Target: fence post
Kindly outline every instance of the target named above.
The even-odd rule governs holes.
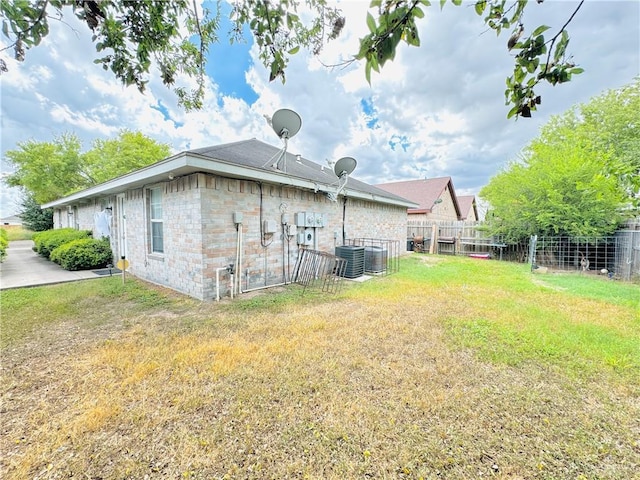
[[[529,248],[529,255],[528,262],[531,266],[531,270],[533,271],[536,261],[536,251],[537,239],[537,235],[533,235],[530,237]]]
[[[438,229],[436,224],[435,223],[432,225],[431,240],[429,250],[429,254],[431,254],[438,253],[437,249],[438,233]]]

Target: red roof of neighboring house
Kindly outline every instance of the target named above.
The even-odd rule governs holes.
[[[475,202],[475,198],[474,194],[469,196],[458,196],[457,200],[460,208],[460,220],[466,220],[472,212],[475,214],[475,219],[478,219],[477,207]]]
[[[448,187],[456,210],[457,216],[460,217],[460,210],[452,183],[451,177],[447,177],[402,181],[375,185],[378,188],[407,199],[419,204],[419,207],[414,209],[409,208],[407,213],[427,213],[431,212],[436,200],[440,198],[445,189]]]

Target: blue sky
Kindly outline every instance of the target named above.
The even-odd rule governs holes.
[[[550,117],[609,89],[629,83],[640,73],[640,1],[587,1],[569,28],[571,39],[568,49],[585,72],[566,85],[542,88],[542,107],[531,119],[507,120],[508,107],[504,105],[505,79],[513,67],[506,47],[507,37],[497,37],[486,29],[469,2],[460,6],[430,7],[420,24],[421,48],[401,47],[394,61],[386,64],[381,74],[373,74],[371,86],[365,81],[363,65],[356,63],[345,69],[329,69],[322,65],[334,64],[358,50],[358,40],[367,30],[365,19],[368,2],[342,0],[339,4],[348,20],[340,38],[326,46],[319,58],[303,51],[291,59],[285,84],[268,81],[268,71],[261,65],[250,37],[246,43],[229,45],[225,38],[211,49],[206,102],[202,111],[186,113],[177,107],[174,94],[153,77],[144,96],[133,87],[124,88],[92,61],[96,57],[87,27],[66,17],[67,24],[51,21],[51,34],[20,63],[7,59],[9,71],[1,76],[1,125],[2,172],[10,171],[3,154],[25,140],[49,141],[62,133],[75,132],[88,150],[95,139],[112,137],[125,127],[170,144],[174,152],[256,137],[279,147],[279,140],[263,118],[281,107],[298,111],[303,121],[302,129],[289,143],[289,150],[319,163],[350,155],[359,161],[354,177],[373,184],[417,178],[451,176],[458,194],[475,194],[531,141]],[[578,2],[548,0],[543,3],[529,2],[525,25],[561,27]],[[16,190],[2,187],[0,198],[0,217],[16,212]],[[228,29],[222,24],[221,35]]]
[[[218,84],[222,95],[240,98],[250,106],[258,99],[258,95],[245,80],[245,72],[251,68],[253,61],[250,54],[253,42],[247,27],[245,27],[245,42],[236,42],[232,44],[228,42],[219,42],[211,46],[209,56],[210,61],[207,66],[207,73],[214,82]],[[227,2],[220,5],[221,11],[220,32],[223,34],[232,30],[232,24],[229,18],[231,7]],[[216,12],[216,5],[206,1],[202,6],[212,12]]]

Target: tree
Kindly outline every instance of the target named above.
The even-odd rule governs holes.
[[[81,143],[75,135],[65,134],[56,138],[51,142],[38,142],[30,140],[18,144],[18,150],[10,150],[5,153],[7,160],[15,167],[15,173],[5,178],[6,183],[10,186],[16,186],[23,187],[30,195],[36,203],[41,204],[63,196],[69,192],[81,189],[90,182],[82,168],[81,151]]]
[[[41,206],[35,200],[32,194],[26,194],[22,202],[22,213],[19,215],[23,222],[23,226],[29,230],[36,232],[48,230],[53,228],[53,209],[41,209]]]
[[[93,148],[83,156],[93,183],[101,183],[121,175],[154,163],[169,156],[171,150],[168,144],[159,143],[139,132],[125,131],[120,132],[118,138],[104,140],[100,139],[93,141]]]
[[[94,141],[92,149],[85,153],[81,152],[81,143],[74,134],[65,134],[55,138],[53,142],[38,142],[31,140],[17,144],[19,149],[6,151],[6,158],[15,167],[15,173],[5,179],[8,185],[22,187],[36,203],[43,204],[116,177],[163,159],[171,153],[168,145],[159,143],[137,132],[122,131],[116,139]]]
[[[586,104],[573,108],[561,116],[554,117],[542,129],[540,135],[527,146],[520,161],[514,162],[493,178],[479,193],[490,204],[489,227],[492,234],[503,235],[510,241],[519,241],[531,235],[603,236],[613,233],[623,220],[636,212],[638,203],[640,167],[638,158],[631,159],[633,152],[638,152],[640,144],[640,125],[637,120],[640,81],[619,90],[608,92]]]
[[[570,110],[563,115],[555,118],[545,126],[539,139],[550,144],[564,143],[566,134],[578,134],[582,142],[589,142],[597,152],[608,153],[602,158],[608,160],[606,167],[608,174],[615,176],[625,190],[630,203],[635,207],[640,206],[640,123],[637,116],[640,111],[640,76],[631,83],[619,89],[608,91],[585,104]]]
[[[63,20],[66,6],[92,30],[96,49],[102,56],[94,61],[106,70],[110,69],[124,85],[136,85],[141,92],[146,88],[152,64],[165,85],[174,89],[179,101],[186,109],[201,108],[204,92],[204,75],[209,45],[219,40],[220,10],[199,12],[195,4],[185,0],[159,1],[13,0],[0,0],[4,35],[8,37],[16,59],[23,60],[27,49],[37,46],[49,32],[49,19]],[[583,4],[582,0],[563,26],[550,39],[544,36],[549,27],[541,24],[526,34],[522,19],[529,0],[476,0],[475,10],[487,27],[499,34],[509,30],[508,50],[515,53],[513,74],[507,78],[506,104],[511,106],[508,117],[517,116],[530,117],[542,100],[534,89],[541,82],[556,84],[570,81],[572,75],[583,72],[566,55],[569,38],[566,28]],[[285,71],[290,57],[303,48],[318,54],[325,43],[339,36],[346,22],[339,9],[329,7],[326,0],[306,0],[305,5],[313,12],[307,21],[297,14],[300,0],[281,0],[274,2],[259,0],[239,0],[234,2],[230,17],[234,27],[231,33],[222,33],[232,42],[241,40],[246,26],[251,31],[259,51],[259,57],[270,72],[270,80],[280,79],[285,82]],[[364,60],[366,78],[370,83],[372,70],[378,72],[386,62],[393,59],[401,41],[412,47],[420,45],[417,23],[424,15],[424,8],[430,5],[430,0],[372,0],[366,19],[370,32],[360,40],[360,48],[349,62]],[[197,78],[197,87],[190,91],[174,84],[180,74]],[[0,60],[0,71],[6,71],[6,62]],[[453,5],[460,6],[463,0],[450,0]],[[441,9],[448,0],[440,0]]]

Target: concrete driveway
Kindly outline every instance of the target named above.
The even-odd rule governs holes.
[[[90,270],[71,272],[63,269],[58,265],[40,256],[32,250],[33,242],[29,240],[10,241],[5,261],[0,264],[0,290],[15,288],[67,282],[102,277]]]

